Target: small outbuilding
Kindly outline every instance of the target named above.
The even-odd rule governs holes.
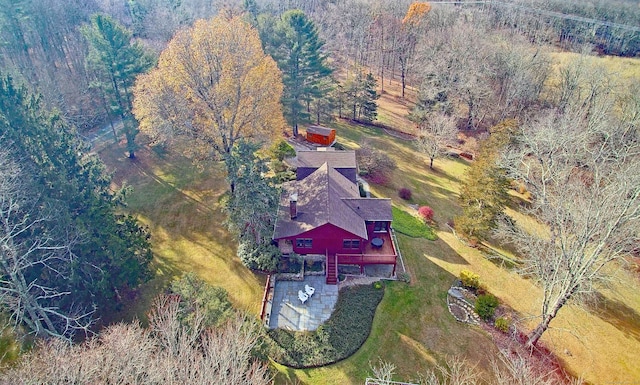
[[[335,142],[336,138],[336,134],[335,130],[330,128],[319,126],[314,125],[307,128],[306,135],[306,140],[310,142],[326,146],[330,146]]]

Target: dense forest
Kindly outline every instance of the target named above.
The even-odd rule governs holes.
[[[473,148],[478,156],[460,193],[461,214],[455,218],[455,229],[473,243],[495,236],[519,250],[531,276],[537,277],[545,293],[538,326],[529,334],[526,343],[534,347],[562,307],[604,279],[603,268],[629,251],[637,234],[638,203],[637,156],[640,79],[627,79],[623,91],[605,69],[585,64],[589,55],[640,56],[640,9],[636,1],[557,0],[418,3],[407,0],[314,0],[264,1],[142,0],[114,1],[0,0],[0,246],[0,298],[3,314],[17,334],[75,340],[95,333],[96,320],[122,306],[122,296],[153,277],[150,232],[126,211],[127,187],[115,190],[102,162],[91,150],[87,136],[106,127],[117,142],[124,141],[130,161],[136,158],[140,131],[153,143],[171,146],[199,166],[211,161],[223,161],[230,190],[226,203],[229,230],[239,238],[238,255],[246,266],[264,271],[276,269],[278,251],[269,244],[278,189],[263,178],[269,167],[257,155],[259,138],[299,135],[298,126],[327,123],[336,118],[386,127],[389,122],[376,122],[379,97],[392,80],[401,84],[400,101],[406,105],[409,90],[416,96],[410,115],[418,150],[430,157],[430,168],[460,130],[485,140]],[[270,383],[263,352],[254,324],[229,310],[228,300],[218,291],[216,309],[224,308],[224,321],[204,325],[196,307],[175,300],[190,297],[174,287],[170,296],[157,299],[149,330],[136,324],[111,330],[97,343],[76,349],[53,341],[45,344],[33,363],[38,371],[54,355],[105,354],[117,365],[125,365],[113,348],[142,350],[157,361],[140,373],[126,373],[123,380],[156,374],[151,384],[168,380],[153,368],[176,367],[203,350],[208,354],[193,373],[216,365],[229,368],[217,372],[221,382]],[[526,232],[501,214],[508,203],[507,190],[520,182],[535,199],[522,210],[551,229],[551,241]],[[553,54],[562,50],[579,54],[558,70]],[[239,364],[213,353],[226,349],[240,357]],[[580,216],[578,203],[600,208]],[[24,379],[32,369],[27,365],[11,375]],[[86,382],[103,381],[108,371],[93,378],[87,373]],[[226,338],[237,340],[238,346],[226,346]],[[60,370],[60,382],[72,374]],[[188,374],[171,378],[190,382]]]
[[[515,39],[537,44],[554,44],[567,49],[581,50],[585,42],[598,52],[617,55],[636,56],[640,52],[639,9],[633,1],[617,1],[614,6],[608,1],[529,1],[507,5],[499,2],[469,5],[433,4],[431,14],[423,29],[403,27],[403,19],[411,1],[382,2],[359,0],[339,1],[290,1],[284,2],[256,1],[236,2],[236,10],[246,9],[259,24],[258,14],[280,15],[288,9],[299,8],[315,22],[326,45],[326,50],[336,64],[349,63],[369,67],[379,76],[403,77],[416,86],[419,76],[413,63],[429,53],[423,51],[440,39],[450,39],[449,31],[479,38],[485,42],[491,38],[487,34],[508,34]],[[64,119],[82,132],[108,122],[121,114],[109,99],[116,93],[105,88],[103,72],[92,58],[91,42],[84,27],[90,25],[92,15],[99,13],[108,15],[125,28],[144,45],[150,54],[158,55],[178,29],[191,25],[195,20],[214,16],[225,3],[201,1],[164,1],[158,2],[142,0],[116,2],[112,1],[6,1],[1,8],[0,20],[2,39],[0,66],[17,80],[30,85],[32,91],[41,94],[47,108],[59,110]],[[558,14],[579,16],[592,21],[567,19]],[[466,31],[451,27],[456,23],[465,24]]]

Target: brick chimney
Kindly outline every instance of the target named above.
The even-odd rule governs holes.
[[[297,206],[298,194],[296,193],[292,193],[289,198],[290,204],[290,216],[292,220],[297,218]]]

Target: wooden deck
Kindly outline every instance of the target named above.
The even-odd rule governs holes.
[[[381,247],[376,247],[368,243],[365,248],[364,253],[356,253],[352,254],[340,253],[337,254],[338,260],[338,264],[366,265],[375,264],[389,264],[395,265],[397,260],[397,254],[390,233],[381,233],[376,236],[382,239],[383,243]]]
[[[377,255],[381,256],[388,255],[397,255],[390,233],[377,233],[376,237],[383,240],[383,245],[380,247],[375,247],[371,244],[371,240],[366,244],[365,249],[363,254],[369,256],[373,256]]]
[[[355,254],[337,254],[338,260],[338,264],[362,265],[379,264],[396,264],[396,255],[377,255]]]

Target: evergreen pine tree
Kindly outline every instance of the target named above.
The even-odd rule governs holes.
[[[41,108],[39,98],[31,95],[24,87],[16,87],[11,77],[1,77],[0,82],[0,137],[22,168],[32,173],[31,189],[38,199],[33,215],[41,215],[40,209],[51,208],[43,217],[53,216],[52,220],[42,222],[39,231],[21,234],[25,237],[46,237],[67,245],[68,263],[56,267],[57,274],[48,274],[38,266],[30,267],[29,275],[36,278],[39,284],[46,286],[57,292],[71,294],[47,298],[47,306],[58,309],[61,313],[74,311],[79,308],[88,309],[106,310],[121,289],[134,287],[148,278],[150,274],[148,267],[152,257],[147,231],[139,226],[136,220],[130,216],[117,213],[116,200],[102,164],[96,156],[87,153],[85,145],[79,141],[71,128],[57,115],[48,113]],[[69,325],[64,325],[56,332],[63,336],[71,332]]]
[[[135,138],[138,133],[138,125],[131,112],[132,108],[132,89],[137,75],[145,72],[153,66],[154,60],[150,53],[146,52],[142,45],[138,42],[132,42],[132,33],[107,15],[97,14],[92,16],[91,25],[84,25],[81,30],[89,45],[89,54],[87,58],[87,68],[92,72],[94,79],[91,85],[102,93],[104,99],[106,112],[109,118],[114,115],[119,116],[122,120],[127,141],[127,146],[130,158],[135,158],[136,143]]]
[[[322,52],[324,42],[320,39],[315,24],[301,10],[291,10],[284,13],[275,25],[264,18],[260,22],[261,36],[268,52],[273,56],[283,74],[284,91],[283,100],[285,116],[293,128],[293,134],[297,136],[299,123],[310,121],[311,102],[324,98],[327,91],[326,83],[332,72],[326,61],[327,57]],[[269,37],[266,29],[274,28],[275,35]]]
[[[513,138],[513,134],[518,122],[514,120],[506,120],[491,128],[491,136],[482,143],[480,152],[469,169],[461,187],[459,199],[463,210],[463,214],[455,218],[455,226],[457,230],[472,240],[484,239],[497,225],[498,218],[508,203],[508,191],[510,183],[505,170],[497,164],[499,155]]]

